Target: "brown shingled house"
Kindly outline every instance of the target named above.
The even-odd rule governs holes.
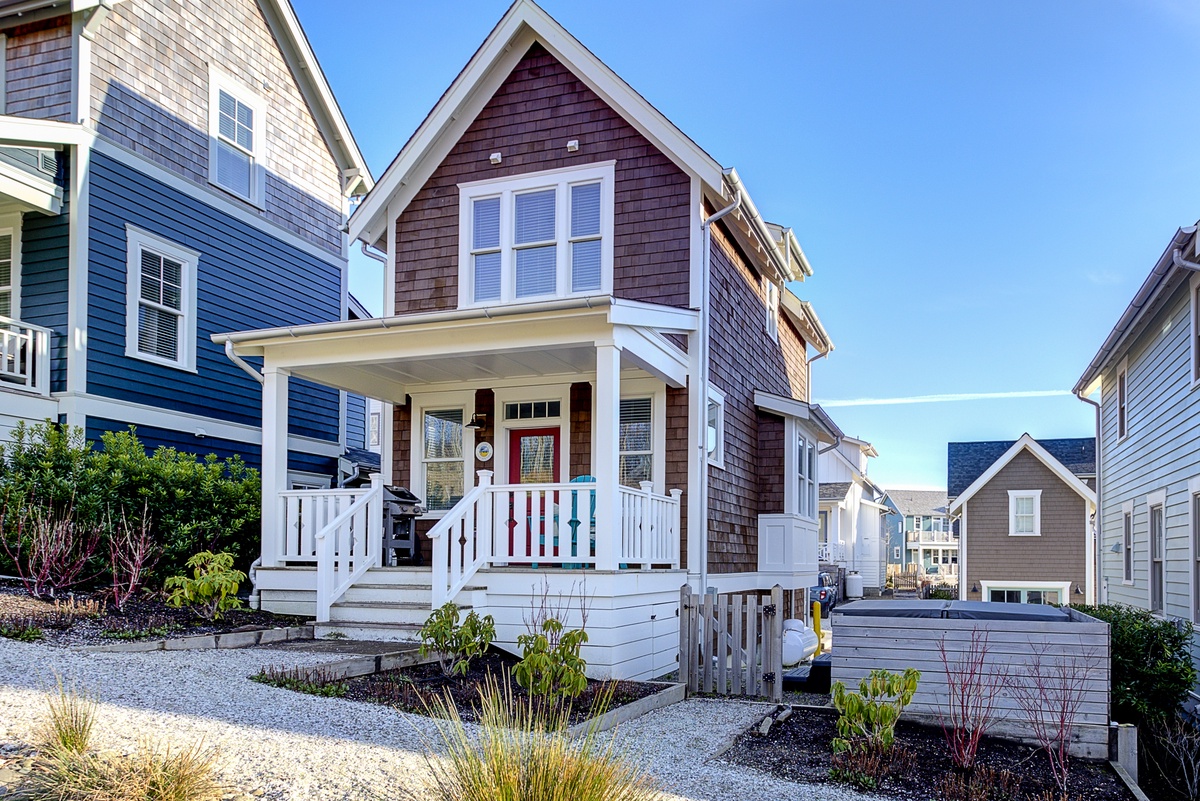
[[[1094,603],[1095,577],[1091,558],[1093,532],[1091,521],[1096,505],[1094,443],[1092,439],[1047,440],[1039,442],[1026,434],[1014,442],[949,443],[950,513],[958,517],[960,534],[960,595],[963,599],[1016,603]]]
[[[791,229],[764,221],[734,169],[725,169],[531,1],[518,0],[485,41],[351,218],[350,236],[387,255],[386,311],[381,319],[224,335],[236,354],[264,359],[264,408],[277,429],[264,435],[264,452],[284,453],[289,376],[345,389],[384,402],[383,475],[373,486],[339,500],[331,492],[285,491],[283,458],[264,459],[263,555],[257,581],[265,609],[315,614],[319,630],[341,630],[357,636],[400,637],[447,599],[494,615],[501,644],[514,644],[534,586],[569,592],[584,577],[593,600],[586,657],[593,676],[648,678],[675,668],[678,590],[684,582],[725,593],[813,585],[817,569],[817,449],[840,434],[810,397],[810,355],[833,348],[812,308],[787,289],[813,273]],[[353,528],[373,525],[383,483],[409,486],[430,510],[417,524],[421,566],[386,565],[373,536],[355,537]]]

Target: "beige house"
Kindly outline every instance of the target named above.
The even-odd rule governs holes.
[[[995,602],[1064,604],[1094,602],[1095,574],[1089,555],[1094,548],[1092,522],[1095,509],[1095,452],[1093,439],[1035,440],[1027,434],[1014,442],[950,443],[948,452],[950,511],[960,522],[960,598]]]

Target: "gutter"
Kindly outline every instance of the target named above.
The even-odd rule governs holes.
[[[695,502],[702,519],[701,531],[697,533],[700,539],[699,591],[701,595],[707,594],[708,572],[708,478],[709,473],[707,441],[708,400],[710,389],[709,362],[709,324],[711,249],[711,225],[741,207],[746,198],[736,181],[730,183],[734,191],[734,198],[731,204],[709,216],[702,223],[703,239],[702,256],[701,293],[698,311],[697,362],[699,368],[696,408],[697,432],[697,444],[699,462]]]
[[[388,264],[387,258],[383,255],[378,253],[372,252],[367,242],[363,241],[361,243],[361,251],[363,255],[375,260],[385,265]]]
[[[256,369],[240,356],[234,352],[234,344],[232,340],[226,339],[224,343],[224,351],[226,356],[235,364],[261,385],[263,384],[265,379],[261,372]]]
[[[1086,597],[1084,602],[1089,602],[1094,604],[1102,602],[1097,593],[1100,584],[1101,570],[1102,508],[1102,473],[1101,469],[1102,459],[1102,427],[1101,404],[1083,395],[1081,391],[1077,389],[1073,394],[1081,401],[1095,407],[1095,449],[1096,471],[1095,508],[1095,520],[1093,526],[1093,553],[1089,555],[1093,562],[1093,570],[1092,595],[1090,602]],[[1200,269],[1200,265],[1196,265],[1196,269]],[[1176,250],[1176,256],[1180,251]]]
[[[763,243],[767,245],[767,252],[775,268],[785,281],[796,280],[791,274],[789,261],[780,254],[779,245],[771,234],[766,223],[751,200],[734,168],[724,169],[724,175],[731,187],[735,192],[735,203],[731,208],[736,209],[743,207],[755,232]],[[722,216],[721,212],[717,213]]]

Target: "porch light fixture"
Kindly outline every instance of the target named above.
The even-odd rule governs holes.
[[[489,159],[491,164],[496,165],[500,164],[502,161],[502,152],[495,152],[490,154]]]
[[[1110,551],[1113,553],[1121,553],[1122,549],[1122,543],[1118,541],[1111,546]]]
[[[1079,585],[1077,584],[1074,588],[1074,594],[1077,595],[1083,595],[1083,593]]]
[[[487,415],[485,414],[473,413],[470,421],[464,428],[475,430],[482,428],[485,424]]]
[[[973,583],[973,584],[970,591],[973,592],[979,592],[979,587],[977,583]]]
[[[567,152],[577,152],[579,149],[579,140],[569,140],[567,144]]]

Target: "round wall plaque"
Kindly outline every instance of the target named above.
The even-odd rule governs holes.
[[[490,461],[494,453],[494,449],[491,443],[485,442],[481,442],[476,445],[475,454],[477,460],[484,462]]]

